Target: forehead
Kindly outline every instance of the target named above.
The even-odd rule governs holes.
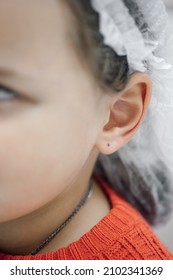
[[[70,13],[66,6],[62,4],[64,1],[56,0],[0,0],[0,67],[5,67],[7,63],[15,64],[17,60],[19,66],[22,61],[27,60],[28,66],[32,61],[40,63],[47,64],[46,58],[50,60],[50,56],[54,57],[63,52],[69,47],[69,40],[70,35],[69,31],[70,21]]]

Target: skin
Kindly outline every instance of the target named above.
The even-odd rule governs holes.
[[[103,93],[92,76],[92,72],[87,69],[74,50],[71,29],[73,21],[73,16],[69,8],[60,1],[54,0],[0,0],[0,84],[18,93],[16,97],[6,92],[3,98],[0,98],[0,245],[0,251],[12,254],[28,254],[38,245],[59,225],[69,216],[86,192],[95,162],[99,154],[111,154],[127,143],[136,132],[146,113],[151,95],[151,81],[147,75],[140,73],[133,75],[124,91],[119,94]],[[76,217],[63,230],[52,242],[40,252],[43,253],[60,248],[79,238],[96,224],[110,209],[109,202],[100,187],[93,181],[93,195]],[[0,95],[5,93],[0,88]]]

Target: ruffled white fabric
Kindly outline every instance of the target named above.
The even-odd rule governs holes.
[[[144,65],[144,61],[149,61],[151,65],[155,68],[160,69],[168,69],[171,67],[163,58],[155,56],[154,52],[158,51],[160,47],[164,44],[166,34],[166,30],[168,26],[168,19],[164,7],[163,3],[159,0],[153,0],[149,1],[139,0],[136,1],[139,8],[139,13],[140,13],[140,9],[145,18],[149,27],[148,28],[143,24],[141,24],[141,31],[137,25],[136,26],[135,20],[129,13],[128,8],[124,4],[122,0],[116,0],[116,2],[111,0],[92,0],[92,4],[94,9],[99,13],[100,19],[100,31],[104,38],[104,43],[111,47],[115,50],[118,55],[126,55],[127,57],[130,68],[133,72],[133,70],[144,72],[146,71],[146,65]],[[149,35],[150,33],[155,35],[153,38]],[[156,7],[155,15],[152,14]],[[135,16],[140,18],[140,14]]]
[[[160,159],[164,161],[170,171],[173,183],[173,69],[171,65],[172,61],[170,48],[173,46],[167,46],[166,42],[169,36],[169,22],[165,7],[161,0],[133,0],[137,5],[139,9],[139,13],[132,16],[127,7],[122,0],[92,0],[92,6],[100,14],[100,31],[104,38],[104,42],[115,50],[118,55],[127,55],[128,65],[129,63],[130,73],[137,71],[148,73],[153,81],[153,93],[151,103],[146,117],[137,133],[131,141],[123,148],[119,152],[122,157],[127,163],[134,162],[139,166],[139,169],[146,169],[150,172],[150,167],[156,164]],[[136,25],[136,19],[139,23],[139,26]]]

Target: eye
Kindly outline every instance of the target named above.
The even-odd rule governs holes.
[[[14,99],[17,97],[17,94],[13,91],[10,89],[8,89],[8,88],[1,85],[0,86],[0,102],[13,100]]]

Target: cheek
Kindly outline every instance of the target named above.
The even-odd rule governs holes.
[[[66,118],[63,120],[61,115],[61,121],[57,121],[56,117],[50,118],[33,118],[34,121],[25,119],[19,122],[14,123],[3,128],[1,126],[0,147],[0,160],[1,164],[0,171],[0,222],[14,219],[32,212],[49,202],[63,191],[77,176],[88,157],[92,146],[91,141],[87,139],[87,135],[88,131],[87,127],[80,126],[80,123]]]

